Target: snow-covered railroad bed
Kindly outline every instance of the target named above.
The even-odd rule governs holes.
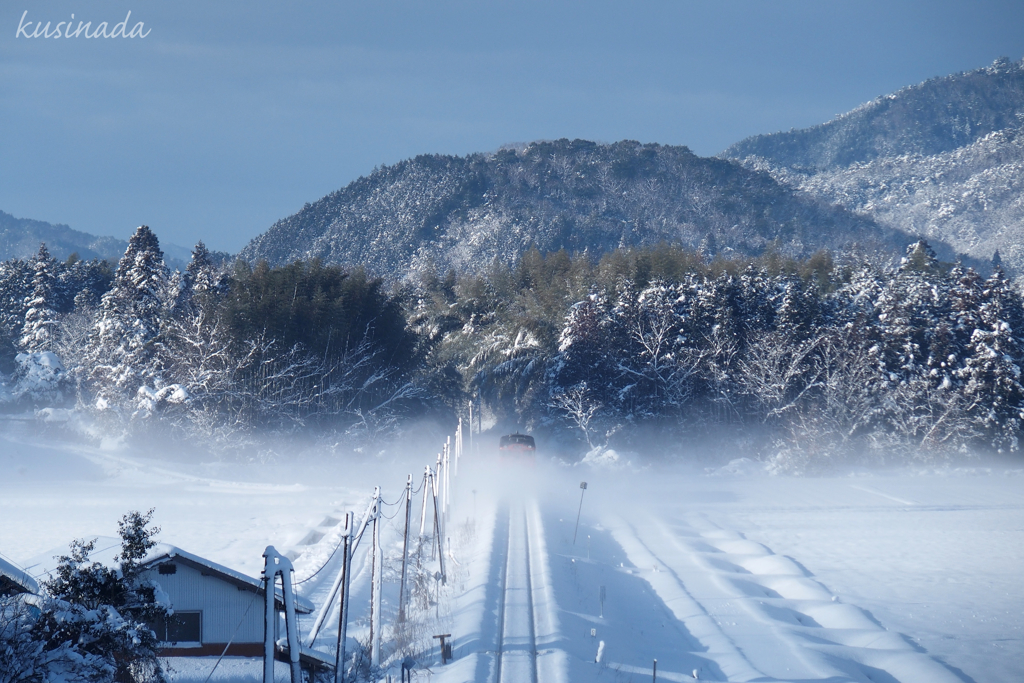
[[[497,683],[555,683],[564,680],[563,669],[560,665],[561,650],[544,647],[552,645],[558,636],[557,622],[547,568],[548,563],[543,528],[536,500],[523,501],[515,500],[506,511],[508,531],[507,544],[504,550],[505,567],[502,576],[502,591],[498,620],[499,633],[493,680]]]
[[[526,518],[521,504],[515,504],[515,509],[506,511],[508,519],[508,542],[505,551],[505,568],[502,574],[502,594],[498,619],[499,634],[495,665],[495,683],[538,683],[538,676],[534,605],[530,566],[530,544],[528,540]]]

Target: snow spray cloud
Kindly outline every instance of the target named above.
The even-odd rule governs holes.
[[[74,38],[95,39],[126,38],[124,39],[146,38],[151,32],[141,20],[131,25],[131,11],[128,12],[123,21],[115,22],[99,21],[93,26],[92,20],[87,21],[76,18],[73,12],[69,20],[55,21],[38,19],[29,16],[29,11],[25,10],[20,18],[15,37],[29,39],[51,39]]]

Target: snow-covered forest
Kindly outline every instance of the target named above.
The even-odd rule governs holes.
[[[496,262],[471,275],[423,273],[393,288],[359,270],[347,272],[315,262],[282,267],[216,262],[201,243],[184,273],[167,271],[155,234],[140,226],[115,270],[101,261],[57,263],[42,246],[34,259],[0,263],[5,410],[35,409],[47,421],[89,434],[141,438],[170,435],[223,454],[237,453],[268,434],[297,435],[349,450],[400,432],[415,419],[465,416],[470,401],[487,419],[558,436],[569,457],[646,449],[672,457],[746,454],[768,461],[776,471],[814,472],[838,462],[947,459],[1018,450],[1024,400],[1020,374],[1024,327],[1022,297],[997,265],[987,278],[959,265],[940,263],[925,242],[912,244],[899,264],[889,265],[821,252],[801,262],[770,251],[755,259],[715,260],[671,246],[610,252],[600,259],[530,251],[513,267]]]

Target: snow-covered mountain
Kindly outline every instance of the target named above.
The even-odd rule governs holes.
[[[431,264],[441,270],[477,269],[496,258],[513,263],[532,245],[546,252],[562,250],[600,254],[619,247],[670,242],[714,253],[757,254],[773,243],[783,252],[805,256],[824,246],[838,250],[857,242],[863,249],[903,252],[908,236],[778,183],[767,173],[744,168],[731,161],[696,156],[686,148],[625,141],[609,144],[566,139],[505,148],[494,153],[458,156],[426,155],[381,168],[280,221],[245,247],[240,255],[250,260],[267,259],[272,265],[318,257],[329,263],[366,266],[375,273],[394,276]]]
[[[1018,275],[1024,271],[1024,62],[998,60],[989,67],[926,82],[877,99],[830,122],[804,130],[750,138],[724,151],[723,156],[741,159],[745,167],[770,173],[776,180],[811,197],[836,204],[893,229],[947,243],[959,253],[987,262],[998,251],[1004,267]]]
[[[753,136],[731,146],[719,155],[724,158],[741,159],[753,156],[765,158],[774,166],[800,167],[818,170],[841,167],[878,158],[911,154],[931,155],[951,151],[971,143],[995,131],[1019,125],[1024,117],[1024,63],[1001,58],[988,67],[929,80],[877,98],[825,123],[804,129]]]
[[[73,229],[63,224],[54,224],[27,218],[17,218],[0,210],[0,262],[15,258],[30,258],[37,253],[40,243],[45,243],[49,251],[56,259],[63,260],[75,252],[82,260],[101,259],[116,264],[124,254],[128,244],[127,240],[106,236],[98,236]],[[162,247],[168,265],[172,268],[184,268],[190,257],[190,250],[176,245],[164,243]]]

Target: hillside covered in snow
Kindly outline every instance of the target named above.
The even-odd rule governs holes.
[[[770,246],[792,256],[807,256],[820,248],[843,249],[855,243],[865,250],[898,253],[906,242],[906,235],[778,184],[771,176],[724,160],[695,156],[687,148],[625,141],[609,144],[564,139],[504,148],[494,153],[465,156],[424,155],[379,169],[282,220],[251,241],[239,255],[253,262],[264,258],[274,265],[315,258],[346,266],[363,265],[372,272],[392,279],[425,268],[465,272],[475,270],[495,260],[514,264],[531,246],[545,252],[587,253],[597,257],[614,249],[670,243],[713,255],[758,255]]]
[[[751,138],[727,149],[722,156],[740,159],[746,167],[767,172],[783,184],[822,201],[833,203],[896,230],[949,244],[956,252],[982,262],[992,260],[997,251],[1001,262],[1014,276],[1024,272],[1024,109],[1024,64],[1001,60],[989,67],[926,82],[878,99],[825,124],[804,130]]]

